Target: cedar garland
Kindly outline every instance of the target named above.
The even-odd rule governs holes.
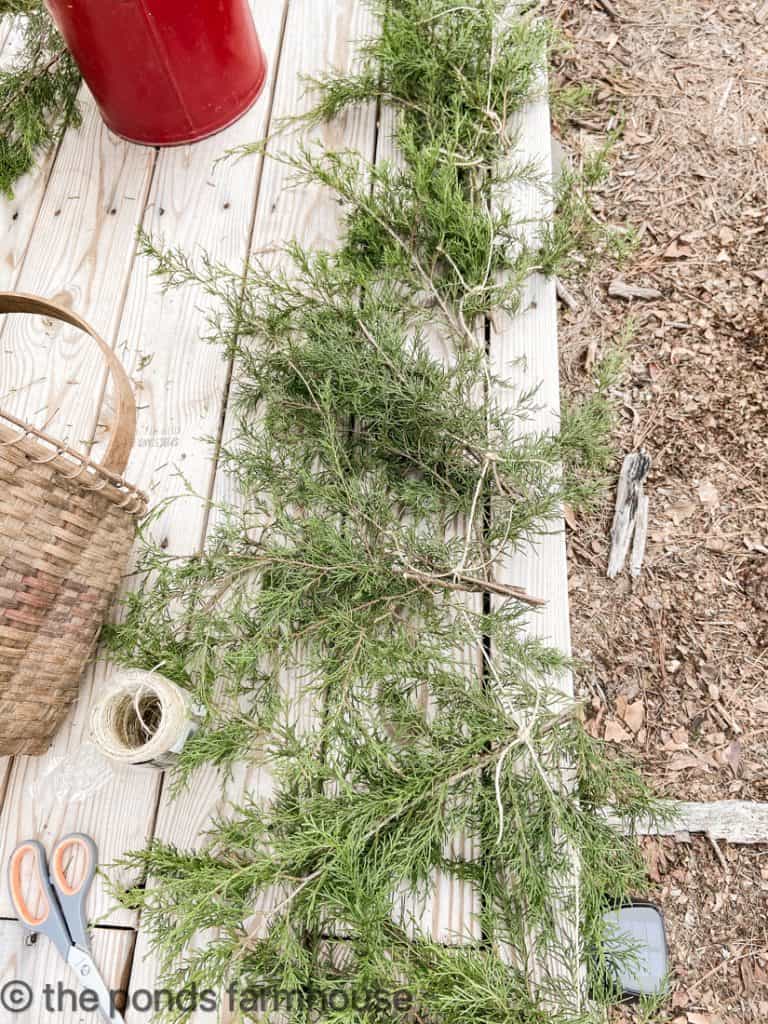
[[[505,588],[494,576],[501,555],[546,530],[564,502],[588,502],[611,458],[606,442],[611,409],[607,380],[582,407],[565,412],[559,434],[519,434],[537,396],[521,395],[516,409],[503,409],[475,326],[499,309],[515,312],[527,274],[567,264],[580,240],[576,219],[542,225],[534,242],[512,209],[491,207],[490,197],[516,182],[541,182],[539,168],[514,160],[508,125],[532,94],[546,57],[548,29],[526,17],[510,18],[500,0],[373,0],[382,32],[364,45],[361,71],[322,79],[312,120],[330,119],[354,103],[382,102],[395,107],[402,166],[368,165],[358,155],[308,148],[286,159],[300,182],[322,183],[344,204],[345,229],[341,248],[332,253],[289,245],[280,266],[250,265],[247,275],[142,241],[169,286],[195,282],[219,300],[210,335],[237,364],[239,432],[221,455],[241,494],[240,504],[216,509],[218,526],[202,555],[178,560],[149,545],[143,555],[144,584],[127,598],[126,617],[107,634],[119,661],[159,670],[192,690],[207,709],[206,725],[184,750],[177,785],[186,784],[203,763],[223,767],[270,752],[278,783],[271,805],[245,801],[212,827],[203,848],[189,853],[157,841],[125,859],[138,881],[120,899],[139,910],[171,987],[278,989],[316,996],[335,990],[409,991],[415,1020],[455,1024],[471,1021],[570,1024],[590,1019],[579,993],[554,970],[533,977],[530,961],[560,963],[572,979],[586,963],[597,1003],[616,998],[610,964],[630,951],[610,948],[602,912],[645,882],[632,822],[664,813],[637,774],[584,731],[578,707],[567,706],[554,684],[567,659],[522,631],[524,613],[537,598]],[[430,893],[437,872],[478,892],[480,943],[444,947],[402,910],[399,892]],[[373,1006],[345,1013],[316,1005],[293,1008],[293,1019],[396,1020],[404,1013]],[[313,726],[301,731],[280,680],[297,669],[316,711]],[[578,860],[581,933],[575,945],[562,935],[558,922],[574,910],[567,884],[575,854]],[[436,358],[426,339],[437,324],[453,355],[448,364]],[[451,850],[457,832],[470,837],[482,855],[467,861]],[[480,609],[461,598],[479,590],[503,599]],[[468,645],[485,653],[481,671],[461,658]],[[608,825],[603,808],[612,807],[630,834]],[[197,947],[194,936],[209,928],[215,936]],[[182,1022],[189,1014],[176,1007],[168,1019]],[[271,910],[253,917],[270,893]]]

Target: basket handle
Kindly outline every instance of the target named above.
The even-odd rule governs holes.
[[[120,478],[123,474],[134,444],[136,429],[136,404],[129,378],[122,364],[113,351],[88,323],[64,307],[49,300],[26,294],[0,291],[0,314],[17,313],[38,314],[70,324],[87,334],[95,341],[103,355],[115,386],[117,397],[116,421],[100,467]]]

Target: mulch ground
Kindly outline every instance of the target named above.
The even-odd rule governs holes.
[[[701,0],[587,0],[577,3],[549,0],[543,5],[567,44],[556,58],[555,86],[592,86],[589,105],[559,113],[556,131],[575,168],[613,137],[610,176],[597,194],[596,216],[606,224],[636,233],[637,246],[621,266],[604,257],[580,278],[566,283],[579,308],[561,307],[562,378],[565,395],[577,395],[588,387],[594,362],[618,343],[626,349],[626,371],[615,397],[621,410],[615,445],[622,454],[643,447],[651,454],[649,540],[641,576],[606,579],[612,500],[592,514],[570,517],[568,537],[573,640],[594,734],[608,737],[634,756],[660,793],[674,798],[768,800],[768,183],[768,3]],[[728,875],[707,840],[682,845],[671,840],[658,844],[667,862],[660,883],[670,918],[677,990],[669,1019],[691,1024],[768,1021],[768,941],[764,924],[768,911],[768,850],[724,849]],[[661,297],[648,300],[610,298],[607,287],[615,280],[657,290]]]

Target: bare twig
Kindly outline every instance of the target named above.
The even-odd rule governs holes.
[[[452,571],[446,577],[409,567],[404,567],[398,570],[405,579],[452,591],[481,593],[486,592],[499,596],[512,598],[534,607],[542,607],[547,603],[543,599],[530,595],[522,588],[497,582],[492,580],[480,579],[463,574],[454,575]]]
[[[719,862],[726,873],[729,871],[728,863],[725,858],[716,838],[709,832],[705,833],[705,834],[713,849]]]

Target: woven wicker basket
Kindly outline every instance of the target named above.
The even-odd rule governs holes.
[[[79,328],[92,337],[105,358],[115,386],[117,409],[114,429],[101,465],[96,463],[36,429],[0,411],[0,754],[43,754],[77,694],[80,677],[90,655],[125,566],[135,533],[135,519],[146,511],[146,498],[121,478],[135,438],[136,408],[128,376],[110,347],[81,318],[50,302],[30,296],[0,292],[0,313],[26,313],[43,315]]]

